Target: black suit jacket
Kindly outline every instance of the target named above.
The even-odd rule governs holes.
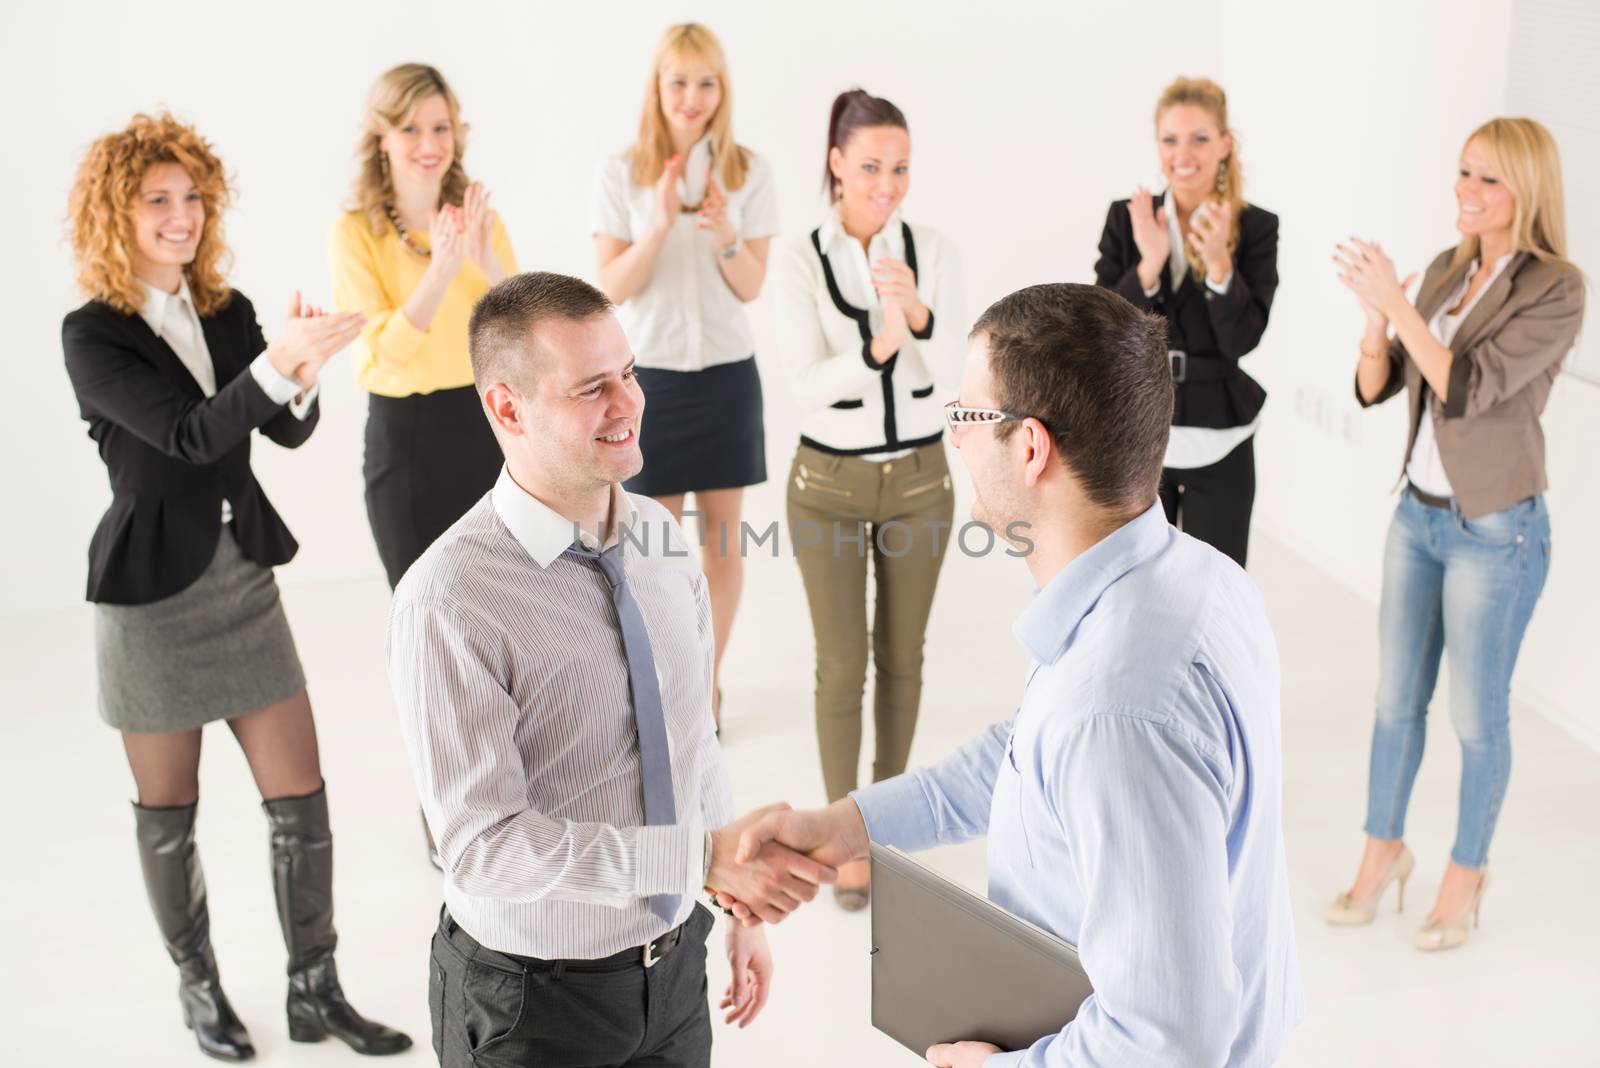
[[[213,558],[221,531],[221,501],[230,501],[235,535],[246,557],[268,568],[289,561],[299,546],[260,488],[250,468],[251,432],[257,428],[277,443],[293,449],[310,437],[320,413],[316,403],[303,421],[268,396],[248,371],[250,361],[267,347],[250,301],[234,290],[226,306],[200,322],[215,369],[218,391],[209,399],[175,353],[138,314],[127,314],[94,300],[66,315],[62,331],[65,362],[83,417],[107,467],[114,500],[93,535],[89,553],[88,600],[118,604],[150,603],[184,590],[200,576]]]
[[[1169,348],[1187,352],[1189,380],[1175,385],[1174,425],[1220,428],[1248,425],[1259,412],[1267,395],[1263,388],[1239,367],[1239,361],[1260,343],[1278,283],[1276,263],[1279,223],[1277,215],[1248,203],[1239,216],[1239,243],[1234,255],[1234,273],[1226,294],[1214,293],[1190,270],[1174,293],[1167,268],[1162,269],[1158,293],[1146,298],[1136,272],[1140,258],[1128,212],[1128,199],[1112,203],[1102,234],[1095,271],[1097,284],[1116,292],[1141,309],[1166,316]]]

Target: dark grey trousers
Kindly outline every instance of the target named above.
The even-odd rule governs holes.
[[[705,908],[694,908],[677,947],[648,970],[638,961],[618,964],[578,961],[539,961],[502,954],[480,945],[444,912],[432,942],[429,995],[434,1050],[444,1068],[709,1068],[712,1037],[707,991],[705,942],[714,922]]]

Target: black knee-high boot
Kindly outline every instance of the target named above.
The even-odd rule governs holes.
[[[242,1062],[256,1054],[248,1035],[223,992],[209,935],[209,917],[205,884],[194,840],[195,805],[168,807],[148,807],[133,804],[140,861],[148,896],[166,947],[180,974],[179,994],[185,1024],[194,1031],[201,1051],[217,1059]]]
[[[333,956],[336,943],[332,901],[332,847],[325,788],[310,795],[262,802],[271,826],[271,852],[276,905],[288,953],[289,986],[287,1004],[290,1039],[299,1042],[317,1042],[330,1034],[346,1042],[358,1053],[378,1055],[398,1053],[412,1046],[409,1036],[363,1017],[348,1004],[339,982]]]

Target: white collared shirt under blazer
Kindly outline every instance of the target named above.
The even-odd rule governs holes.
[[[964,307],[960,263],[955,245],[930,227],[903,223],[898,210],[868,243],[868,250],[845,232],[836,209],[829,210],[816,230],[784,244],[777,261],[774,285],[781,356],[802,412],[801,433],[803,442],[838,454],[866,456],[900,453],[939,439],[944,429],[943,403],[957,393],[969,326]],[[872,337],[883,330],[883,305],[872,284],[871,262],[882,257],[915,264],[918,298],[933,312],[927,328],[911,337],[887,365],[875,365],[867,350]]]
[[[734,817],[732,797],[711,714],[712,628],[704,578],[677,523],[659,503],[613,488],[611,516],[628,530],[621,540],[626,581],[646,623],[658,675],[669,748],[677,824],[645,827],[640,757],[625,649],[610,587],[595,561],[566,553],[576,539],[573,524],[524,491],[503,470],[498,484],[418,558],[394,592],[387,646],[390,679],[418,792],[445,869],[443,897],[453,919],[477,941],[497,951],[548,959],[596,959],[652,942],[672,926],[650,912],[648,897],[661,893],[684,896],[674,925],[686,920],[704,884],[706,829],[723,826]]]
[[[697,211],[687,210],[676,218],[645,286],[618,307],[617,314],[640,367],[688,373],[749,358],[755,354],[755,341],[741,301],[722,276],[715,239],[709,230],[699,229]],[[595,172],[590,233],[633,243],[641,239],[654,224],[658,211],[655,186],[632,184],[628,151],[605,160]],[[771,171],[763,158],[744,148],[750,165],[740,189],[727,191],[727,218],[742,242],[774,236],[778,229],[777,195]],[[677,190],[681,203],[692,210],[702,204],[707,188],[706,175],[712,159],[708,137],[691,148]]]

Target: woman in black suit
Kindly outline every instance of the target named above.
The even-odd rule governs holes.
[[[408,1036],[360,1017],[344,999],[333,961],[331,839],[311,706],[271,569],[293,557],[297,544],[266,498],[249,467],[252,430],[290,449],[307,440],[317,422],[316,382],[323,365],[360,331],[361,315],[327,315],[294,299],[279,340],[266,343],[249,300],[229,288],[218,267],[225,252],[219,216],[231,197],[221,163],[198,133],[170,116],[142,116],[92,145],[76,176],[69,212],[78,280],[89,300],[63,321],[63,354],[83,417],[108,469],[113,499],[91,542],[88,599],[94,603],[101,716],[121,733],[138,792],[133,815],[146,890],[169,953],[179,969],[183,1015],[204,1053],[224,1060],[247,1060],[255,1050],[223,993],[210,940],[205,886],[193,839],[202,725],[225,719],[247,757],[269,821],[275,898],[289,954],[288,1032],[294,1041],[316,1041],[332,1033],[363,1053],[395,1053],[411,1046]]]
[[[1138,307],[1166,316],[1175,390],[1174,417],[1160,496],[1169,521],[1245,565],[1255,486],[1253,439],[1266,393],[1238,364],[1261,340],[1277,285],[1278,219],[1274,214],[1244,201],[1242,171],[1222,89],[1210,80],[1179,78],[1162,93],[1155,114],[1160,166],[1169,186],[1159,206],[1145,187],[1111,205],[1099,246],[1096,283],[1117,292]]]

